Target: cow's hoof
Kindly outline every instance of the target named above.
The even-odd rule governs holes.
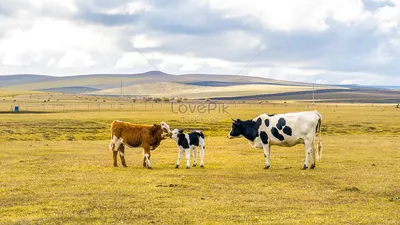
[[[152,167],[147,167],[147,169],[152,169]]]
[[[190,166],[187,166],[186,169],[190,169]]]
[[[269,169],[270,167],[270,165],[266,166],[265,165],[264,169]]]
[[[204,168],[204,165],[200,165],[201,168]]]
[[[315,167],[315,165],[313,163],[310,168],[310,169],[314,169]]]
[[[179,165],[176,165],[175,168],[178,169],[179,167]]]
[[[114,164],[114,165],[112,166],[117,167],[119,166]]]
[[[305,164],[302,169],[302,170],[306,170],[308,168]]]
[[[193,167],[196,167],[197,165],[198,164],[193,164]]]
[[[266,155],[264,154],[265,159],[266,157]]]
[[[129,167],[125,164],[123,164],[123,167]]]

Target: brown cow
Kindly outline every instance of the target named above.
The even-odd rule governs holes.
[[[125,145],[129,147],[137,147],[142,146],[144,150],[143,151],[144,158],[143,159],[143,166],[151,169],[151,163],[150,159],[151,155],[150,150],[155,150],[159,145],[162,140],[170,136],[171,133],[170,128],[165,122],[161,122],[160,125],[154,124],[155,125],[133,124],[116,120],[112,122],[111,127],[111,142],[109,147],[113,152],[113,158],[114,166],[117,167],[117,153],[119,152],[121,160],[122,166],[127,167],[124,156]]]

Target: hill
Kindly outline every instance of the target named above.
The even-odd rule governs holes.
[[[121,93],[121,84],[123,96],[144,97],[179,97],[192,99],[211,98],[217,100],[310,100],[314,89],[316,99],[329,102],[382,102],[391,103],[400,102],[400,92],[398,87],[386,87],[382,86],[378,87],[351,85],[342,86],[338,85],[325,85],[285,81],[259,77],[232,75],[208,74],[187,74],[177,75],[169,74],[159,71],[149,71],[144,73],[130,74],[99,74],[68,76],[60,77],[44,75],[35,75],[31,74],[0,76],[0,88],[7,88],[7,90],[17,90],[51,92],[96,95],[119,96]]]

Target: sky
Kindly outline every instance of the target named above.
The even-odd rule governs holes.
[[[0,0],[0,74],[45,74],[57,76],[88,74],[135,73],[157,70],[173,74],[197,74],[202,73],[215,74],[246,75],[285,80],[329,84],[400,85],[400,0],[237,0],[233,1],[219,0],[79,0]]]

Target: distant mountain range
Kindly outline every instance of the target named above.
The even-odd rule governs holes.
[[[4,89],[23,90],[31,90],[47,92],[54,92],[80,94],[119,96],[121,92],[121,83],[122,85],[122,94],[126,96],[143,97],[177,97],[198,99],[200,98],[225,99],[229,100],[242,99],[257,99],[298,100],[310,100],[313,92],[316,98],[324,101],[387,102],[399,102],[400,96],[400,87],[380,86],[338,85],[325,85],[286,81],[257,77],[233,75],[205,74],[195,74],[175,75],[169,74],[159,71],[147,71],[149,72],[134,74],[100,74],[82,75],[59,77],[44,75],[39,75],[27,74],[0,76],[0,88]]]

